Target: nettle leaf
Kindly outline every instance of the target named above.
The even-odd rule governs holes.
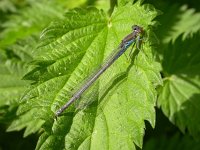
[[[3,12],[10,12],[8,11],[12,12],[15,12],[16,11],[16,7],[12,1],[2,0],[0,2],[0,10]]]
[[[28,136],[28,135],[37,131],[41,126],[41,120],[37,119],[37,121],[32,119],[34,115],[33,111],[27,112],[19,117],[14,118],[16,114],[16,110],[19,104],[19,100],[30,83],[21,79],[28,70],[27,64],[32,60],[32,53],[36,46],[39,38],[37,33],[53,20],[53,18],[63,18],[62,12],[63,8],[55,2],[51,1],[52,2],[43,1],[37,2],[33,2],[28,2],[30,5],[18,11],[16,14],[9,16],[9,19],[2,25],[5,29],[0,33],[1,39],[0,46],[3,48],[6,56],[5,61],[1,61],[0,75],[2,79],[0,83],[0,110],[2,115],[0,119],[1,121],[5,121],[10,123],[12,121],[11,125],[8,130],[9,131],[19,130],[25,127],[27,127],[25,131],[24,136]]]
[[[1,61],[0,64],[0,76],[1,80],[0,85],[0,100],[1,98],[0,105],[1,107],[5,105],[11,105],[9,104],[13,102],[11,101],[15,101],[14,103],[16,103],[16,101],[22,94],[26,86],[28,85],[26,81],[22,81],[21,78],[21,77],[26,70],[26,67],[24,62],[22,62],[12,59],[8,59],[4,61]],[[0,55],[3,53],[2,51]]]
[[[17,101],[23,94],[23,93],[28,85],[28,82],[20,80],[23,74],[26,70],[26,66],[24,62],[19,61],[15,59],[7,59],[6,54],[5,55],[4,51],[0,51],[0,79],[1,77],[0,86],[0,114],[1,112],[0,122],[9,122],[16,116],[15,113],[18,105]]]
[[[36,149],[123,149],[135,149],[135,145],[142,147],[143,138],[145,125],[144,120],[148,120],[153,127],[155,124],[155,112],[154,108],[156,100],[157,94],[155,89],[156,85],[161,84],[161,79],[159,71],[159,65],[154,61],[152,53],[151,38],[142,44],[142,49],[137,55],[133,61],[127,59],[125,55],[121,56],[117,62],[106,71],[89,91],[92,91],[93,103],[82,109],[78,110],[73,106],[66,110],[63,115],[54,120],[54,113],[71,97],[73,93],[83,80],[87,77],[104,61],[114,48],[118,47],[121,41],[131,30],[132,25],[136,24],[142,26],[147,33],[147,35],[151,33],[147,26],[155,24],[153,20],[157,14],[155,10],[139,3],[132,4],[134,5],[129,4],[116,8],[111,17],[106,16],[104,12],[94,8],[82,9],[75,9],[66,13],[64,20],[52,23],[49,27],[44,30],[41,36],[42,40],[40,47],[36,50],[33,64],[35,68],[25,76],[25,79],[33,80],[35,82],[25,94],[22,100],[18,113],[21,114],[31,109],[37,109],[36,117],[46,120],[44,127],[45,131],[41,136],[38,142]]]
[[[187,38],[185,37],[192,37],[192,35],[200,31],[200,23],[199,25],[200,19],[200,13],[195,12],[195,9],[192,8],[188,9],[189,8],[185,5],[181,6],[181,7],[177,5],[166,5],[166,8],[162,10],[164,11],[163,15],[159,18],[159,21],[161,25],[158,29],[157,32],[158,30],[157,34],[163,43],[170,43],[168,42],[172,41],[174,42],[180,35],[184,35],[182,37],[183,40]]]
[[[34,47],[35,47],[38,40],[39,39],[33,36],[32,36],[24,40],[18,41],[17,43],[11,46],[7,47],[7,50],[3,51],[0,51],[1,60],[0,67],[0,75],[1,79],[0,84],[0,109],[2,116],[0,117],[0,121],[2,122],[6,122],[10,123],[12,120],[12,122],[7,130],[8,131],[16,131],[20,130],[25,127],[26,127],[25,134],[24,132],[24,137],[25,137],[39,130],[44,122],[41,119],[33,120],[34,114],[37,110],[33,109],[18,117],[16,117],[16,110],[19,105],[19,99],[20,99],[30,83],[29,81],[21,80],[24,75],[28,70],[28,65],[27,65],[32,59],[32,51]]]
[[[73,8],[82,6],[86,5],[86,4],[88,0],[75,0],[77,1],[71,0],[66,0],[68,1],[62,0],[60,0],[56,2],[60,3],[59,4],[64,6],[70,9],[74,9]]]
[[[199,116],[200,110],[200,79],[199,74],[200,76],[200,58],[199,45],[200,47],[199,41],[200,35],[196,34],[193,38],[187,38],[186,40],[182,41],[180,36],[173,44],[171,44],[167,47],[164,52],[163,68],[165,79],[164,86],[161,91],[161,93],[159,97],[158,104],[162,109],[166,116],[184,132],[187,128],[189,132],[195,137],[199,138],[200,128],[200,120]]]
[[[15,119],[12,123],[7,130],[7,131],[11,132],[9,131],[18,131],[24,129],[22,128],[26,128],[24,133],[24,137],[25,137],[31,134],[36,132],[41,129],[41,127],[44,123],[44,121],[40,119],[33,119],[34,117],[34,115],[37,110],[33,109]]]
[[[0,47],[6,47],[7,45],[11,45],[15,43],[16,41],[20,39],[24,39],[29,36],[43,29],[47,24],[51,22],[52,19],[59,18],[57,17],[62,18],[62,9],[59,5],[58,7],[55,2],[51,1],[39,1],[41,2],[33,1],[35,2],[30,2],[30,6],[28,6],[21,10],[17,14],[10,16],[9,15],[9,20],[4,23],[3,23],[2,27],[5,28],[1,33],[0,36],[1,41],[0,42]]]
[[[99,1],[94,1],[94,6],[99,9],[103,9],[105,11],[109,11],[107,10],[111,9],[112,5],[114,8],[113,2],[114,4],[114,1],[110,3],[109,4],[107,0],[101,0]]]

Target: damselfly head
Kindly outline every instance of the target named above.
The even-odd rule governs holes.
[[[143,28],[137,25],[133,25],[132,27],[133,31],[139,34],[142,34],[144,32]]]

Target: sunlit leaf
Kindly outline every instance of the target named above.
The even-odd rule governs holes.
[[[200,62],[199,39],[200,37],[198,33],[192,38],[188,38],[182,41],[180,37],[176,40],[174,44],[170,44],[165,50],[164,55],[163,66],[163,70],[165,79],[164,86],[160,92],[161,92],[159,97],[158,104],[162,109],[166,116],[174,123],[184,132],[185,132],[187,128],[189,132],[194,136],[199,138],[200,128],[200,121],[199,117],[200,109],[200,77]]]
[[[191,37],[196,33],[200,31],[200,23],[199,25],[200,19],[200,14],[199,12],[195,12],[195,9],[191,8],[189,8],[185,5],[181,6],[181,7],[178,5],[166,5],[166,8],[164,9],[164,13],[159,17],[160,25],[157,31],[159,38],[163,43],[167,43],[171,41],[175,41],[180,35],[184,35],[182,37],[183,40],[187,38],[185,37]]]
[[[54,148],[61,149],[65,147],[65,149],[109,149],[135,149],[135,144],[142,148],[142,143],[145,125],[143,120],[148,120],[153,127],[155,124],[155,112],[154,108],[157,95],[155,89],[156,85],[161,83],[158,64],[153,60],[151,43],[147,41],[143,44],[142,49],[132,62],[124,55],[110,68],[106,72],[99,80],[96,86],[99,90],[94,97],[96,101],[84,109],[76,112],[73,106],[55,121],[53,120],[55,111],[67,101],[76,87],[103,62],[113,49],[117,47],[124,36],[131,32],[132,25],[136,24],[142,26],[147,33],[147,35],[152,33],[147,27],[154,24],[153,20],[156,15],[156,11],[146,5],[142,7],[138,2],[133,5],[129,4],[115,9],[111,17],[109,19],[105,13],[94,8],[82,9],[75,9],[66,13],[65,19],[53,23],[41,33],[42,43],[35,53],[33,65],[36,67],[26,75],[25,79],[33,80],[36,83],[27,91],[22,100],[22,104],[18,111],[19,115],[33,108],[40,110],[34,115],[46,120],[45,126],[45,131],[41,136],[36,149],[50,149]],[[101,89],[104,89],[103,94]]]

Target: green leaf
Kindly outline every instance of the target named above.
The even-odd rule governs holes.
[[[71,0],[66,0],[68,1],[64,0],[58,0],[58,2],[59,4],[64,6],[70,9],[72,9],[76,7],[79,7],[85,5],[88,0],[75,0],[77,1]]]
[[[0,103],[0,107],[4,106],[5,105],[11,105],[9,104],[13,102],[11,101],[15,101],[20,98],[20,97],[23,93],[25,89],[25,86],[29,85],[27,83],[27,82],[21,80],[21,76],[22,76],[26,69],[26,67],[24,63],[19,61],[13,60],[6,60],[4,63],[4,61],[0,63],[0,76],[1,80],[0,85],[0,99],[1,99]]]
[[[183,40],[187,38],[185,37],[192,37],[192,35],[200,31],[200,23],[199,25],[200,19],[200,13],[195,12],[195,9],[192,8],[188,9],[189,8],[185,5],[181,6],[181,7],[177,5],[165,5],[167,6],[163,9],[164,13],[164,14],[159,17],[159,19],[158,19],[161,25],[158,29],[157,32],[158,30],[157,34],[160,40],[164,43],[168,43],[171,41],[175,41],[181,34],[183,39]]]
[[[3,79],[0,82],[0,107],[1,114],[4,114],[0,118],[2,122],[9,122],[13,121],[9,127],[8,131],[12,131],[21,129],[27,127],[25,131],[24,136],[28,136],[29,134],[34,133],[41,127],[41,120],[37,120],[31,119],[33,111],[24,114],[18,118],[15,116],[16,110],[19,104],[19,100],[27,88],[30,83],[21,79],[28,70],[27,64],[32,60],[33,51],[37,45],[39,39],[38,32],[46,26],[50,22],[55,18],[63,18],[62,12],[63,9],[61,5],[56,5],[59,3],[53,1],[49,2],[45,0],[38,2],[32,1],[26,2],[30,4],[22,9],[16,10],[16,14],[8,15],[8,20],[2,25],[5,29],[0,33],[1,39],[0,45],[5,51],[0,50],[2,54],[5,53],[4,61],[0,61],[0,77]]]
[[[24,62],[16,60],[17,59],[7,59],[6,53],[4,51],[0,51],[0,79],[1,77],[0,86],[0,114],[1,112],[0,122],[9,122],[15,118],[12,117],[15,117],[16,109],[18,105],[17,101],[18,101],[23,94],[28,84],[28,82],[24,81],[21,80],[21,78],[24,74],[26,70],[26,65]]]
[[[44,121],[40,119],[33,119],[34,117],[34,115],[37,110],[33,109],[32,110],[22,115],[18,118],[15,119],[11,124],[7,130],[7,131],[11,132],[9,131],[18,131],[26,127],[24,134],[24,138],[25,137],[31,134],[36,132],[41,129],[41,127],[44,123]]]
[[[199,138],[200,128],[200,121],[199,117],[200,109],[200,100],[199,102],[200,94],[200,77],[199,79],[200,72],[199,67],[200,69],[200,58],[199,45],[200,47],[199,41],[200,35],[196,34],[193,38],[188,38],[183,41],[180,39],[183,37],[179,37],[173,44],[171,44],[167,47],[164,52],[163,69],[165,80],[164,85],[160,92],[161,92],[159,97],[158,104],[162,109],[166,116],[184,132],[187,128],[189,132],[195,137]]]
[[[109,10],[112,4],[110,4],[112,3],[106,0],[97,0],[96,2],[95,0],[94,6],[99,9],[103,9],[105,12]]]
[[[5,0],[1,0],[0,3],[0,10],[3,12],[10,12],[8,11],[12,12],[15,12],[16,11],[16,7],[12,1]]]
[[[17,41],[19,42],[15,44],[9,47],[8,47],[6,51],[0,51],[1,60],[2,60],[0,64],[0,78],[2,79],[0,82],[0,110],[2,115],[0,119],[1,122],[5,123],[5,122],[9,123],[13,121],[7,130],[8,131],[16,131],[20,130],[25,127],[27,127],[25,131],[24,136],[25,137],[33,133],[34,133],[40,129],[43,122],[42,120],[38,119],[37,120],[33,119],[34,114],[37,110],[34,111],[34,109],[24,114],[19,117],[16,117],[16,110],[19,105],[19,100],[22,96],[30,82],[23,80],[21,80],[24,74],[28,71],[28,67],[27,65],[32,59],[32,51],[33,49],[36,45],[38,38],[31,36],[25,40]]]
[[[74,106],[65,111],[66,113],[59,117],[57,121],[53,120],[54,114],[70,97],[76,87],[102,63],[112,51],[131,30],[132,25],[136,24],[143,27],[147,34],[151,34],[148,25],[154,25],[153,20],[158,13],[147,5],[141,6],[138,2],[133,5],[128,5],[121,7],[115,9],[111,17],[106,16],[105,13],[94,8],[82,9],[75,9],[66,13],[65,19],[53,23],[43,31],[41,37],[43,41],[35,53],[34,62],[35,68],[29,73],[24,78],[35,81],[35,83],[25,94],[22,100],[18,113],[20,114],[35,108],[39,111],[34,115],[47,121],[44,126],[45,131],[40,138],[36,149],[127,149],[135,149],[135,145],[142,147],[142,143],[145,125],[144,120],[148,120],[153,127],[155,123],[155,112],[154,108],[157,95],[155,89],[156,85],[161,84],[158,64],[153,60],[151,43],[147,41],[142,45],[142,50],[133,61],[127,60],[125,55],[121,56],[117,62],[106,71],[91,90],[97,89],[97,93],[93,93],[94,102],[84,109],[76,111]]]
[[[0,47],[6,47],[6,46],[14,44],[17,40],[22,39],[24,39],[32,34],[36,33],[43,29],[52,19],[59,18],[57,17],[61,18],[63,17],[61,13],[60,13],[62,10],[60,6],[57,6],[55,2],[51,1],[45,1],[39,2],[35,1],[31,3],[30,2],[30,6],[26,7],[20,11],[19,11],[17,15],[16,14],[8,17],[11,18],[2,25],[5,29],[0,35],[0,39],[1,39],[0,43]]]

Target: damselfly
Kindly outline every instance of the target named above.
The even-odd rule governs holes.
[[[139,26],[135,25],[133,26],[132,27],[132,33],[128,34],[122,41],[117,49],[117,51],[114,55],[110,56],[109,57],[108,61],[103,64],[97,71],[97,72],[92,75],[89,79],[78,91],[74,93],[70,100],[57,111],[56,110],[55,117],[57,117],[74,102],[79,99],[84,92],[99,78],[101,74],[105,72],[122,54],[133,44],[134,44],[133,47],[136,43],[136,47],[139,48],[142,38],[142,36],[144,32],[143,28]]]

